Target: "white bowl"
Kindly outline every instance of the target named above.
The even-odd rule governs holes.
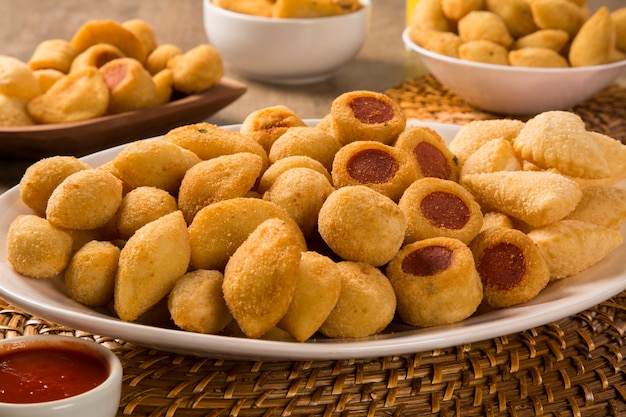
[[[406,47],[417,54],[428,71],[445,87],[475,107],[495,113],[511,115],[532,115],[551,110],[566,110],[588,99],[613,82],[626,68],[626,60],[610,64],[593,66],[569,68],[540,68],[518,67],[478,63],[450,57],[427,50],[416,45],[409,37],[409,29],[405,29],[402,36]]]
[[[121,363],[115,354],[105,347],[95,342],[69,336],[53,335],[34,335],[32,336],[24,336],[0,340],[0,361],[4,355],[10,355],[29,349],[39,349],[62,350],[89,356],[105,365],[107,372],[106,379],[94,388],[82,393],[62,399],[44,402],[18,403],[0,402],[0,416],[23,417],[85,417],[115,417],[119,408],[123,371]]]
[[[314,18],[276,18],[260,17],[232,12],[216,6],[209,0],[204,0],[204,25],[209,42],[217,48],[226,64],[246,77],[276,84],[300,84],[321,81],[331,76],[334,72],[354,58],[361,48],[366,39],[369,28],[371,9],[371,0],[360,0],[364,7],[354,12],[337,16]]]

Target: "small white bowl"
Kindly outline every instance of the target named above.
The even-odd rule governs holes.
[[[0,402],[0,416],[23,417],[85,417],[115,417],[119,408],[123,371],[121,363],[114,353],[98,343],[69,336],[53,335],[36,335],[32,336],[24,336],[0,340],[0,361],[4,355],[9,355],[30,349],[48,349],[53,351],[58,350],[80,353],[101,362],[105,367],[107,372],[106,379],[94,388],[82,393],[62,399],[43,402],[21,403]]]
[[[217,48],[226,64],[248,78],[278,84],[301,84],[317,82],[329,78],[334,72],[354,58],[364,43],[369,29],[371,9],[371,0],[360,0],[364,7],[357,11],[337,16],[314,18],[272,18],[255,16],[229,11],[214,5],[210,0],[204,0],[204,26],[209,42]]]
[[[588,99],[613,82],[626,68],[626,60],[610,64],[593,66],[569,68],[539,68],[519,67],[478,63],[450,57],[427,50],[416,45],[409,37],[409,29],[405,29],[402,36],[406,47],[417,54],[428,71],[445,87],[475,107],[495,113],[510,115],[532,115],[551,110],[566,110]]]

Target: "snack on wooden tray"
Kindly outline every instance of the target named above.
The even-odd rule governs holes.
[[[76,52],[68,40],[61,39],[51,39],[43,41],[37,45],[28,62],[30,69],[34,71],[40,69],[55,69],[63,73],[68,73],[73,61],[76,56]]]
[[[37,96],[40,92],[39,82],[38,81],[27,64],[15,58],[8,56],[0,55],[0,94],[4,95],[11,98],[16,98],[24,100],[29,100]]]

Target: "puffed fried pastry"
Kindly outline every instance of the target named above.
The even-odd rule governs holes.
[[[129,239],[138,229],[155,220],[178,209],[176,199],[166,191],[155,187],[145,186],[140,186],[129,191],[123,198],[115,217],[116,226],[119,234],[122,239]]]
[[[523,169],[522,162],[516,153],[510,141],[500,138],[496,138],[489,141],[483,145],[467,158],[460,171],[461,178],[467,175],[472,174],[502,171],[514,171]]]
[[[81,53],[91,46],[96,44],[103,43],[112,44],[124,53],[125,56],[136,59],[141,62],[145,61],[150,51],[147,50],[144,43],[130,30],[119,23],[111,20],[89,20],[78,29],[74,34],[71,40],[71,45],[77,53]]]
[[[616,47],[616,35],[614,22],[611,17],[611,13],[607,7],[600,7],[582,26],[573,39],[569,49],[568,56],[570,64],[574,67],[597,65],[605,64],[610,62],[611,56]]]
[[[0,55],[0,93],[11,98],[16,98],[24,100],[30,100],[40,94],[40,90],[39,83],[29,66],[25,63],[16,58],[10,56]]]
[[[589,186],[582,189],[582,197],[580,201],[573,212],[568,215],[566,219],[583,221],[614,229],[619,229],[626,220],[626,189],[620,187],[610,186]]]
[[[224,68],[221,56],[218,50],[211,45],[205,44],[197,46],[182,54],[174,56],[167,61],[167,68],[172,72],[173,78],[174,88],[178,91],[188,95],[202,92],[219,83],[224,74]]]
[[[35,124],[34,120],[32,119],[27,110],[27,105],[28,101],[18,98],[10,97],[0,94],[0,126],[4,126],[8,127],[15,126],[26,126]]]
[[[99,43],[91,46],[76,56],[71,63],[70,71],[76,71],[85,67],[89,67],[100,68],[111,60],[127,57],[119,48],[111,44],[103,43]]]
[[[76,52],[68,41],[61,39],[47,39],[38,44],[31,56],[28,62],[29,66],[33,71],[43,69],[54,69],[64,73],[68,73],[72,63],[76,56]]]
[[[332,163],[341,145],[333,136],[321,129],[316,127],[291,127],[272,144],[268,157],[271,164],[280,159],[287,157],[296,155],[307,156],[320,162],[330,172],[332,168]]]
[[[291,127],[301,127],[306,126],[305,122],[289,108],[283,105],[277,105],[256,110],[247,115],[242,124],[240,132],[250,137],[256,141],[269,153],[274,142]]]

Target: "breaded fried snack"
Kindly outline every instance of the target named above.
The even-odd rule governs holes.
[[[91,169],[89,165],[72,156],[54,156],[42,159],[30,165],[26,170],[19,183],[20,195],[21,200],[25,204],[39,215],[44,217],[48,200],[54,189],[67,177],[77,171]]]
[[[484,0],[441,0],[442,9],[445,16],[449,19],[456,22],[472,11],[479,10],[483,9],[484,5]]]
[[[266,17],[272,17],[275,0],[212,0],[213,3],[219,7],[229,10],[234,12]]]
[[[76,52],[68,41],[61,39],[49,39],[43,41],[37,45],[28,62],[28,65],[31,70],[50,69],[54,69],[64,73],[68,73],[72,63],[76,56]]]
[[[298,269],[296,285],[292,300],[286,313],[276,326],[286,331],[297,340],[301,342],[306,341],[319,329],[335,306],[339,297],[341,289],[341,273],[335,262],[329,258],[313,251],[302,252]]]
[[[276,0],[273,7],[272,17],[277,18],[312,18],[332,16],[348,13],[355,11],[362,7],[357,0],[346,0],[342,1],[330,0]]]
[[[26,108],[28,101],[18,98],[8,97],[0,93],[0,126],[26,126],[36,124],[30,116]]]
[[[338,188],[353,185],[365,185],[397,202],[406,188],[418,178],[417,163],[407,152],[400,148],[394,147],[375,141],[356,141],[343,146],[337,153],[333,162],[333,167],[331,173],[334,187]]]
[[[99,43],[91,46],[76,56],[72,62],[70,71],[76,71],[85,67],[90,67],[99,68],[112,60],[126,57],[122,51],[114,45],[105,43]]]
[[[110,173],[102,170],[89,169],[87,170],[80,170],[66,177],[51,193],[46,209],[46,217],[51,224],[57,227],[68,229],[78,229],[87,230],[102,227],[114,217],[122,201],[122,182]]]
[[[236,250],[225,267],[223,287],[224,299],[235,320],[245,335],[251,338],[259,338],[278,323],[288,310],[295,290],[302,248],[299,237],[291,225],[279,219],[273,218],[262,222]]]
[[[579,6],[573,2],[568,0],[533,0],[530,5],[534,20],[537,25],[540,29],[560,29],[566,31],[571,38],[573,38],[586,20],[586,16],[584,10]]]
[[[456,58],[459,58],[459,49],[463,42],[457,34],[452,32],[444,32],[431,30],[422,32],[418,34],[412,35],[416,32],[415,28],[411,28],[410,35],[416,44],[428,50],[448,56]]]
[[[37,79],[39,83],[41,93],[44,93],[50,89],[55,83],[63,78],[65,74],[57,70],[53,69],[40,69],[38,70],[34,70],[33,73]]]
[[[500,16],[492,12],[484,10],[473,10],[458,21],[458,33],[461,39],[465,42],[484,40],[492,42],[507,48],[513,43],[513,39],[508,30],[507,26]]]
[[[406,117],[399,105],[385,94],[371,91],[359,90],[344,93],[334,99],[331,105],[330,115],[332,119],[332,128],[333,136],[343,145],[356,141],[375,141],[387,144],[393,143],[406,126]]]
[[[407,224],[403,213],[391,199],[364,185],[341,187],[328,196],[319,213],[318,228],[320,235],[333,252],[345,260],[368,263],[374,266],[381,266],[390,261],[400,248],[403,243]]]
[[[109,89],[102,75],[94,68],[86,68],[70,73],[55,83],[43,94],[36,97],[29,102],[27,108],[32,118],[41,123],[55,123],[72,122],[94,118],[106,114],[109,102]]]
[[[610,12],[607,7],[600,7],[582,26],[573,39],[569,51],[568,58],[572,67],[599,65],[605,64],[610,62],[612,53],[616,47],[616,29]]]
[[[166,43],[157,46],[148,56],[145,65],[146,69],[152,74],[156,74],[162,70],[167,68],[167,62],[175,56],[184,54],[183,52],[177,45]]]
[[[16,98],[24,100],[29,100],[40,94],[39,82],[27,64],[14,57],[0,55],[0,94],[4,95],[11,98]]]
[[[280,159],[291,156],[298,155],[307,156],[320,162],[330,172],[335,155],[341,147],[341,144],[331,135],[323,130],[316,127],[301,126],[290,128],[275,141],[272,145],[268,157],[271,164]]]
[[[616,31],[616,48],[622,52],[626,52],[626,7],[621,7],[611,13],[611,17]]]
[[[240,132],[253,139],[263,147],[268,154],[274,142],[291,127],[306,126],[305,122],[290,109],[283,105],[277,105],[264,108],[254,111],[247,115],[242,124]]]
[[[461,321],[472,315],[481,303],[483,296],[482,282],[475,267],[472,253],[466,244],[456,239],[444,237],[438,237],[415,242],[403,247],[387,266],[386,273],[394,289],[397,300],[397,312],[402,321],[412,326],[429,327],[454,323]]]
[[[468,157],[491,139],[500,138],[511,141],[516,137],[524,126],[524,122],[514,119],[496,119],[492,120],[480,120],[472,121],[462,126],[451,142],[449,146],[450,151],[457,157],[459,165],[462,167]]]
[[[76,31],[71,40],[71,45],[77,53],[81,53],[91,46],[100,43],[105,43],[113,45],[123,52],[125,56],[136,59],[141,62],[145,61],[149,53],[144,44],[131,30],[112,20],[90,20],[84,24]]]
[[[516,229],[492,227],[483,231],[473,240],[469,246],[473,254],[475,264],[483,285],[483,298],[486,304],[494,308],[503,308],[523,303],[529,301],[538,295],[546,286],[550,279],[549,269],[539,250],[527,235]]]
[[[140,62],[135,59],[129,58],[120,58],[108,62],[99,69],[110,91],[110,98],[108,108],[108,112],[112,114],[120,113],[128,111],[150,108],[162,104],[170,99],[167,96],[164,101],[157,93],[156,86],[151,75],[143,66]]]
[[[525,47],[519,49],[513,50],[509,52],[509,63],[513,66],[531,67],[550,68],[566,68],[570,66],[567,59],[557,52],[551,49],[534,47]]]
[[[185,94],[195,94],[207,90],[211,87],[219,83],[224,74],[224,68],[220,53],[217,49],[210,45],[206,44],[202,44],[191,49],[183,54],[174,56],[169,59],[167,63],[167,69],[172,70],[174,85],[176,90]]]
[[[122,239],[128,239],[140,228],[149,223],[165,215],[173,212],[178,209],[176,199],[164,190],[155,187],[145,186],[141,186],[131,190],[125,195],[116,214],[116,224],[119,234]]]
[[[53,226],[45,219],[35,215],[19,215],[11,222],[7,235],[7,259],[16,272],[32,278],[51,278],[61,273],[69,263],[72,251],[72,238],[67,232]]]
[[[416,4],[411,12],[409,27],[411,28],[410,37],[418,44],[420,44],[423,34],[433,31],[440,32],[449,32],[451,28],[448,20],[443,11],[441,0],[419,0]]]
[[[224,300],[222,287],[223,283],[223,274],[218,271],[210,270],[196,270],[187,273],[177,280],[168,297],[168,308],[174,322],[181,329],[194,332],[212,334],[222,331],[232,320],[232,316]]]
[[[487,40],[474,40],[463,43],[459,47],[459,58],[475,62],[485,63],[499,65],[509,65],[508,58],[508,50],[503,46],[495,42]]]
[[[158,45],[156,35],[152,27],[146,22],[140,19],[133,19],[122,22],[122,27],[128,30],[134,34],[143,46],[143,50],[148,54],[146,56],[150,55]]]
[[[113,299],[115,280],[119,261],[120,249],[111,242],[92,240],[84,245],[74,254],[67,267],[64,274],[64,281],[70,298],[79,303],[91,307],[105,306]]]
[[[510,141],[500,138],[495,138],[486,143],[468,157],[461,169],[461,179],[466,175],[471,174],[504,171],[514,171],[522,169],[522,162],[516,154]]]
[[[262,194],[267,191],[278,177],[280,175],[289,169],[296,168],[308,168],[316,171],[324,175],[330,183],[332,181],[331,176],[327,169],[318,161],[307,156],[302,156],[296,155],[279,159],[274,163],[269,166],[262,176],[257,187],[257,191]]]
[[[514,228],[513,220],[506,214],[494,211],[484,213],[483,218],[483,225],[481,231],[491,227],[495,227]]]
[[[337,264],[341,279],[341,289],[339,297],[335,306],[319,330],[323,334],[328,337],[345,338],[357,338],[377,334],[384,330],[394,317],[396,306],[396,298],[393,288],[385,275],[378,269],[367,263],[343,261]]]
[[[608,165],[610,173],[610,183],[614,183],[626,178],[626,146],[619,140],[604,134],[596,132],[589,132],[592,138],[600,148],[604,155]]]
[[[582,197],[580,201],[573,212],[568,215],[565,219],[576,220],[587,222],[614,229],[619,229],[626,220],[626,189],[614,186],[589,186],[582,189]]]
[[[512,50],[528,47],[537,47],[551,49],[557,52],[562,52],[570,38],[568,33],[566,31],[559,29],[541,29],[519,38],[517,38],[511,47]]]
[[[425,178],[416,181],[406,190],[398,204],[406,219],[407,225],[404,243],[411,243],[423,239],[442,236],[455,238],[467,244],[478,234],[482,226],[483,218],[480,206],[466,189],[457,183],[452,181],[435,178]]]
[[[496,0],[485,0],[485,9],[496,14],[503,20],[509,32],[513,38],[519,38],[539,30],[533,18],[529,3],[525,0],[510,0],[506,1]]]

